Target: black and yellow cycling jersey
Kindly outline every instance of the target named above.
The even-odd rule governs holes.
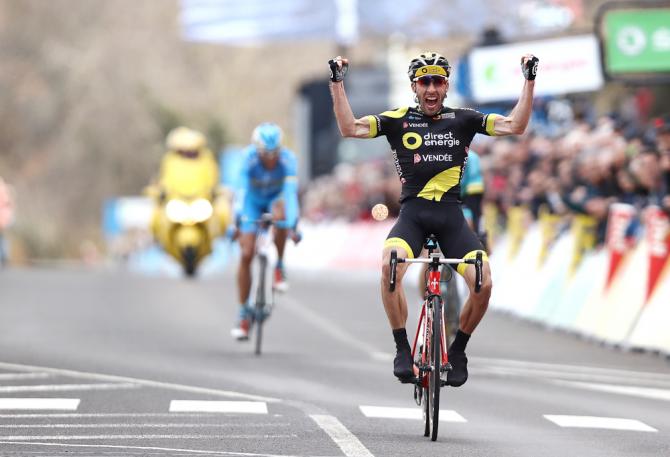
[[[436,116],[426,116],[418,108],[405,107],[375,115],[367,116],[370,126],[370,137],[385,135],[392,149],[395,166],[402,184],[401,203],[413,196],[436,201],[460,201],[460,182],[463,169],[467,160],[469,146],[475,134],[494,135],[493,125],[496,114],[486,114],[470,109],[445,107]]]

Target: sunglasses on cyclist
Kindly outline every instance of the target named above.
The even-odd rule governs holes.
[[[262,156],[269,157],[273,156],[279,153],[279,148],[276,148],[272,149],[260,149],[260,153]]]
[[[437,88],[442,88],[446,86],[447,82],[447,78],[443,76],[439,75],[426,75],[414,79],[415,82],[422,87],[429,87],[431,83]]]

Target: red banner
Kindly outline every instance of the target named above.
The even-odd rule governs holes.
[[[650,206],[647,210],[645,219],[646,229],[646,238],[649,249],[649,272],[645,302],[647,303],[655,288],[659,278],[667,261],[670,250],[670,221],[665,213],[658,206]]]
[[[634,239],[626,237],[626,233],[629,226],[635,215],[636,210],[632,205],[621,203],[616,203],[611,205],[607,224],[606,243],[606,247],[609,252],[609,267],[605,287],[605,291],[609,288],[618,270],[626,252],[630,250],[634,244]]]

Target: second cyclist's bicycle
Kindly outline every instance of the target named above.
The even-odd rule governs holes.
[[[260,356],[261,352],[263,335],[263,326],[265,321],[271,314],[275,301],[274,292],[274,288],[269,285],[270,283],[268,276],[268,260],[270,251],[272,244],[272,235],[271,230],[274,224],[273,219],[271,214],[263,214],[257,224],[256,251],[256,257],[258,261],[258,272],[255,291],[255,297],[252,317],[250,331],[254,335],[255,345],[255,354]]]
[[[263,332],[264,323],[271,314],[276,302],[275,292],[277,291],[269,276],[271,269],[268,268],[269,259],[273,243],[273,231],[275,224],[272,214],[264,213],[257,222],[257,232],[255,250],[258,266],[258,273],[255,288],[255,292],[253,312],[251,318],[250,333],[254,334],[255,347],[254,351],[256,355],[260,355],[262,350]],[[291,237],[292,241],[297,244],[301,239],[301,234],[295,231]]]
[[[414,398],[417,404],[422,407],[424,422],[424,436],[431,436],[432,441],[437,440],[439,419],[440,388],[447,384],[447,374],[452,368],[448,360],[447,345],[445,330],[444,302],[440,292],[441,265],[474,264],[476,269],[475,292],[479,292],[482,285],[482,254],[479,250],[474,259],[447,259],[436,253],[437,243],[435,236],[431,234],[427,239],[424,246],[428,251],[428,256],[411,259],[399,258],[395,249],[391,253],[390,264],[391,268],[389,289],[394,292],[396,284],[396,269],[398,263],[424,263],[428,265],[428,273],[425,298],[421,308],[417,330],[412,346],[412,356],[418,375],[409,382],[414,383]]]

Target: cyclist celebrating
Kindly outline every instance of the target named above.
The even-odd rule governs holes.
[[[408,73],[417,106],[400,108],[379,114],[355,118],[347,98],[343,83],[348,67],[348,59],[339,56],[329,61],[332,99],[338,127],[343,137],[370,138],[385,135],[391,147],[396,168],[402,185],[400,213],[384,244],[381,289],[382,300],[393,334],[397,350],[394,362],[394,375],[402,381],[410,381],[415,373],[406,331],[407,303],[401,281],[408,264],[400,263],[397,269],[397,286],[393,292],[389,291],[390,253],[395,249],[400,257],[412,258],[419,254],[426,238],[430,233],[434,233],[446,257],[474,258],[483,248],[478,238],[465,221],[459,202],[460,183],[470,144],[475,134],[496,135],[519,135],[525,131],[531,114],[534,84],[539,59],[529,53],[520,59],[525,81],[517,104],[508,116],[493,114],[486,115],[474,110],[443,107],[449,85],[450,66],[446,58],[436,52],[425,52],[410,61]],[[471,292],[461,312],[459,330],[447,352],[453,369],[448,373],[447,383],[453,386],[460,386],[467,381],[467,360],[465,349],[470,336],[484,315],[488,305],[492,284],[488,260],[484,254],[483,281],[481,292],[474,294],[475,265],[459,264],[458,271],[466,281]]]
[[[263,213],[271,212],[275,223],[274,240],[277,250],[277,262],[274,272],[274,288],[279,291],[285,291],[287,287],[283,264],[283,257],[285,245],[289,232],[295,241],[295,229],[299,214],[296,158],[294,153],[281,145],[282,135],[280,127],[272,123],[262,123],[254,129],[252,136],[252,144],[246,147],[241,175],[241,184],[236,196],[236,217],[241,253],[237,279],[240,304],[239,320],[236,327],[231,330],[232,336],[239,340],[247,339],[251,316],[253,312],[248,303],[251,285],[251,263],[254,255],[258,221]]]

